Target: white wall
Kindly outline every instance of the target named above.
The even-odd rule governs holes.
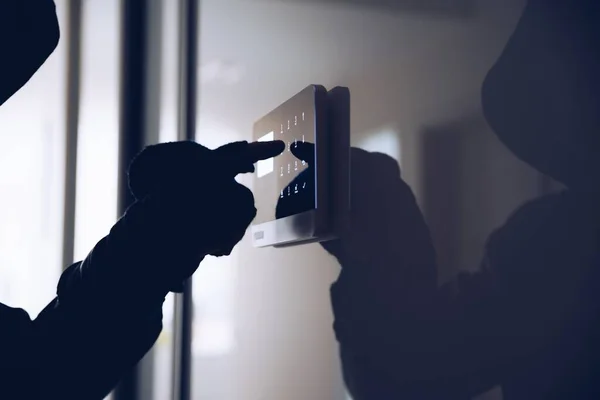
[[[53,299],[61,269],[61,257],[64,179],[64,152],[65,74],[67,30],[62,29],[62,40],[55,51],[28,82],[0,108],[0,301],[14,307],[24,308],[33,318]],[[64,24],[66,20],[66,0],[56,0],[59,23]],[[2,63],[11,61],[3,58]]]
[[[83,23],[82,38],[81,84],[78,137],[77,184],[75,238],[75,259],[79,260],[84,258],[98,241],[107,234],[117,218],[118,143],[119,125],[119,101],[120,1],[92,0],[84,3],[82,14]]]
[[[250,139],[253,122],[310,83],[349,86],[352,97],[352,145],[385,152],[400,161],[405,180],[412,185],[431,225],[440,256],[441,278],[452,276],[458,269],[476,269],[485,238],[520,202],[538,193],[539,176],[517,160],[494,138],[481,115],[479,89],[485,74],[499,53],[521,12],[522,0],[465,2],[468,13],[370,10],[364,7],[300,2],[203,0],[201,10],[201,67],[199,141],[213,146],[232,140]],[[211,262],[233,272],[231,287],[215,297],[234,296],[229,313],[235,338],[228,351],[215,358],[198,356],[195,362],[195,399],[270,400],[340,399],[344,397],[333,333],[328,289],[340,267],[317,244],[284,250],[252,249],[247,237],[231,258]],[[196,319],[203,319],[201,310],[197,310]],[[202,280],[202,268],[196,280]]]

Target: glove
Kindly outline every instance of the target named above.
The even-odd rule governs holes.
[[[159,271],[155,271],[155,278],[163,283],[169,282],[171,291],[179,291],[182,282],[191,276],[206,255],[221,256],[230,254],[234,247],[243,237],[247,228],[256,215],[253,196],[249,189],[236,182],[235,177],[238,173],[253,172],[256,161],[280,154],[284,149],[283,142],[248,143],[244,142],[231,143],[215,150],[210,150],[194,142],[189,141],[161,144],[148,147],[133,161],[129,171],[129,185],[136,202],[128,212],[131,217],[131,229],[144,238],[145,248],[152,242],[160,251],[153,249],[153,260],[163,259],[164,265],[157,265]],[[172,265],[166,272],[165,265]]]

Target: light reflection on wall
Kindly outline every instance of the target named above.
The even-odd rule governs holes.
[[[236,281],[236,257],[237,252],[235,250],[229,257],[208,257],[201,263],[200,267],[194,276],[193,293],[194,310],[193,335],[192,349],[194,357],[212,357],[225,356],[235,351],[234,297]],[[203,114],[198,121],[197,141],[204,146],[213,149],[229,142],[246,139],[241,135],[223,123]]]
[[[379,152],[387,155],[395,159],[401,167],[402,166],[401,153],[401,142],[400,135],[395,128],[385,127],[372,132],[362,135],[355,145],[357,147],[370,152]]]

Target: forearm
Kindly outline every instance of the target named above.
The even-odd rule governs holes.
[[[118,382],[121,377],[143,357],[152,346],[160,333],[162,326],[162,303],[168,291],[167,281],[161,283],[156,272],[166,261],[166,249],[148,241],[152,230],[149,225],[157,223],[156,218],[148,218],[144,204],[137,204],[114,226],[109,235],[98,243],[83,262],[74,265],[64,272],[58,286],[57,297],[40,315],[33,323],[34,341],[37,348],[36,365],[43,372],[42,379],[43,393],[52,394],[51,398],[69,398],[102,399]]]

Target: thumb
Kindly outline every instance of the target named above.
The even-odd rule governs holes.
[[[304,161],[309,165],[313,165],[315,156],[314,154],[315,150],[315,146],[313,143],[305,142],[299,142],[291,144],[290,150],[294,156],[302,161]]]

